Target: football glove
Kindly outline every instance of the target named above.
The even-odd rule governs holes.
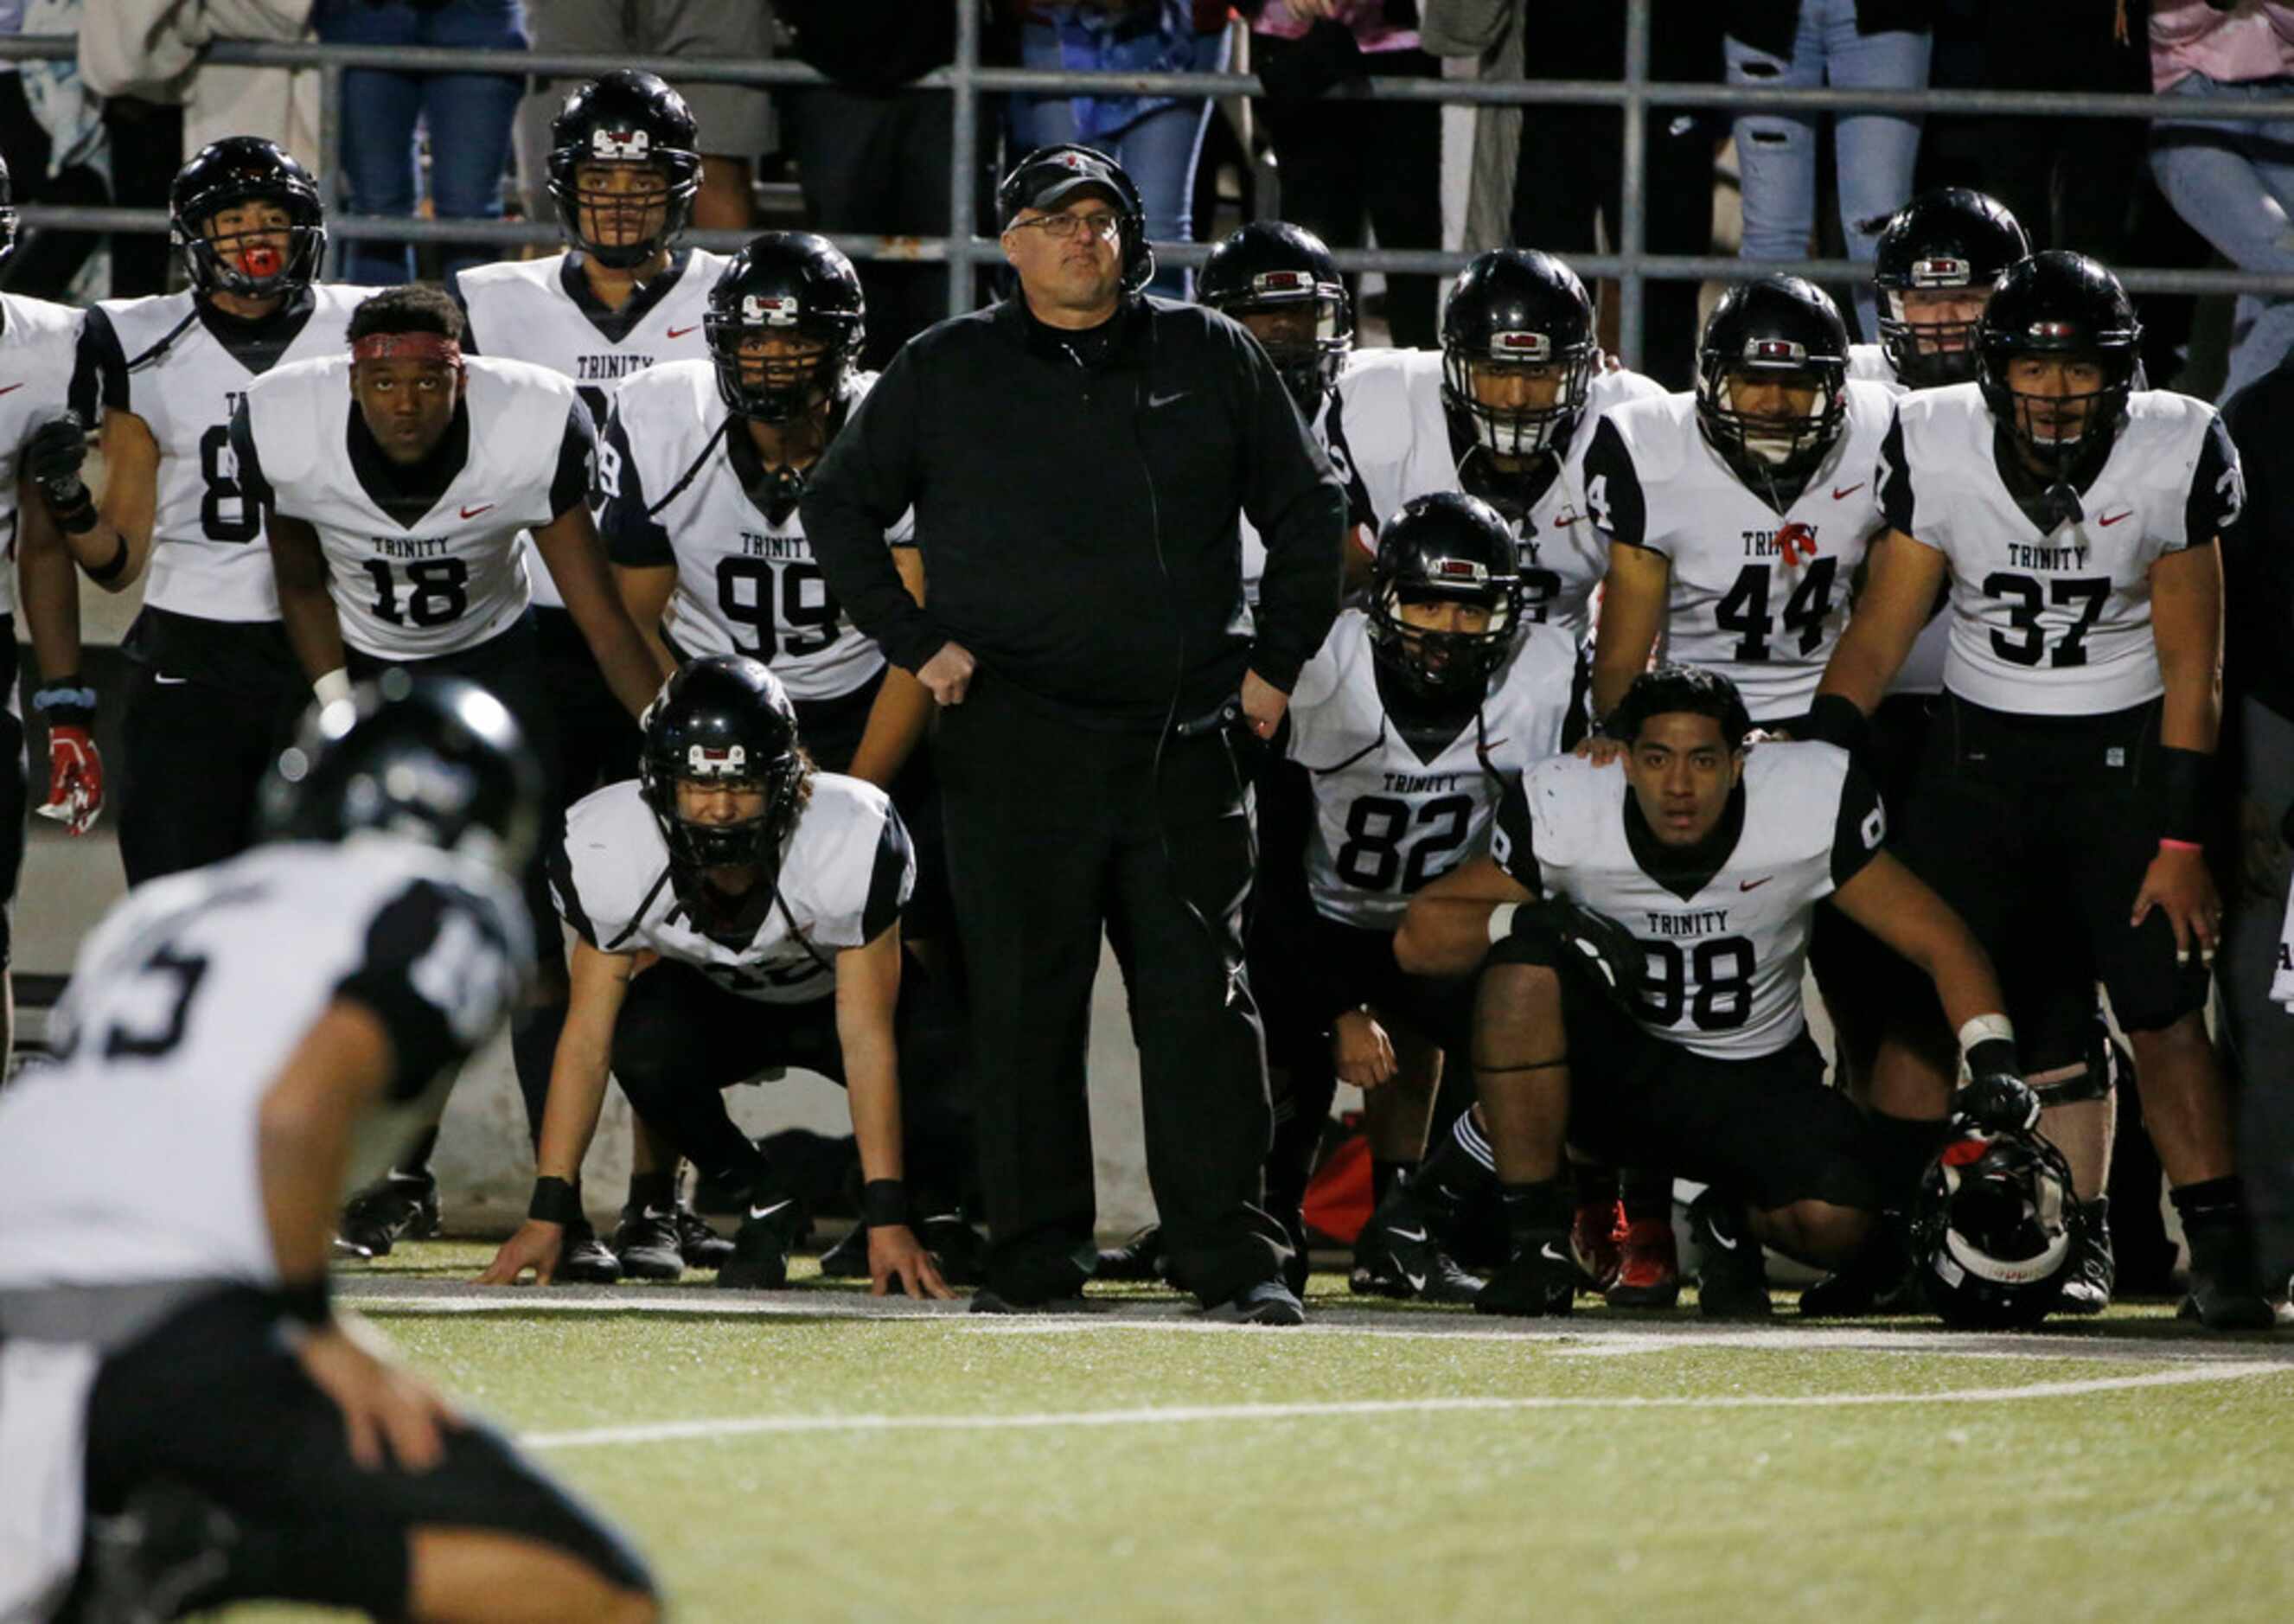
[[[53,506],[61,510],[76,506],[88,495],[80,473],[86,456],[87,427],[75,412],[68,412],[39,426],[25,443],[20,458],[23,471],[42,488]]]
[[[2037,1094],[2019,1077],[2005,1072],[1991,1072],[1973,1076],[1958,1092],[1954,1102],[1953,1125],[1973,1128],[1988,1134],[2028,1131],[2037,1125],[2042,1108]]]
[[[94,827],[103,804],[103,765],[94,739],[94,690],[69,681],[39,690],[34,697],[34,707],[46,721],[49,740],[50,774],[46,801],[36,809],[39,815],[64,824],[69,835],[84,835]]]

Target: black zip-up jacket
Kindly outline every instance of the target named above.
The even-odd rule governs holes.
[[[1247,666],[1286,693],[1322,641],[1338,608],[1345,492],[1264,353],[1238,323],[1199,306],[1143,297],[1126,301],[1113,331],[1066,334],[1036,322],[1019,298],[931,327],[899,352],[821,458],[801,502],[805,533],[831,588],[855,624],[901,666],[915,672],[951,640],[965,647],[988,677],[1081,725],[1145,731],[1203,716],[1236,692]],[[918,607],[902,586],[883,534],[913,504],[929,605]],[[1239,514],[1247,513],[1267,547],[1255,631],[1241,594]]]

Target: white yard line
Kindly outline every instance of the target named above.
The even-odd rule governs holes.
[[[2286,1374],[2287,1367],[2274,1361],[2244,1361],[2126,1376],[1940,1391],[1817,1395],[1435,1397],[1426,1399],[1160,1407],[1062,1412],[957,1415],[768,1416],[656,1423],[525,1435],[522,1441],[530,1449],[560,1449],[805,1432],[968,1432],[1143,1426],[1424,1414],[1558,1410],[1833,1408],[1906,1405],[1996,1403],[2176,1386]]]

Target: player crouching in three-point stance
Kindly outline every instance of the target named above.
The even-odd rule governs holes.
[[[1960,1034],[1973,1081],[1959,1098],[1962,1114],[1984,1130],[2020,1133],[2037,1121],[1991,966],[1956,915],[1881,847],[1886,828],[1875,791],[1843,751],[1824,744],[1745,742],[1751,725],[1743,699],[1724,677],[1670,665],[1637,678],[1607,724],[1624,747],[1623,771],[1572,755],[1541,762],[1509,789],[1500,808],[1491,855],[1472,861],[1418,894],[1396,941],[1396,959],[1413,974],[1460,975],[1482,965],[1476,1016],[1476,1087],[1501,1182],[1512,1253],[1476,1302],[1485,1313],[1567,1313],[1574,1289],[1566,1148],[1622,1163],[1660,1163],[1711,1187],[1691,1210],[1704,1258],[1700,1305],[1708,1317],[1758,1317],[1771,1310],[1759,1242],[1818,1264],[1846,1258],[1862,1243],[1878,1204],[1860,1115],[1844,1096],[1824,1086],[1822,1059],[1807,1032],[1801,987],[1812,912],[1826,899],[1931,975]]]
[[[800,1205],[727,1113],[721,1091],[776,1066],[801,1065],[847,1086],[862,1174],[868,1270],[876,1292],[948,1297],[941,1269],[959,1273],[978,1243],[952,1209],[969,1144],[945,1119],[949,1056],[932,1053],[917,999],[900,996],[917,967],[904,960],[899,920],[914,886],[915,863],[905,828],[884,792],[857,779],[817,771],[798,745],[793,706],[771,671],[749,657],[716,654],[685,665],[644,717],[639,779],[601,788],[574,807],[551,875],[559,906],[575,932],[572,1002],[552,1073],[528,1222],[501,1246],[483,1283],[513,1285],[528,1267],[546,1284],[559,1266],[567,1223],[580,1218],[574,1182],[595,1130],[610,1070],[639,1113],[720,1187],[749,1192],[748,1213],[716,1278],[721,1286],[780,1288],[803,1220]],[[923,1217],[913,1228],[903,1168],[903,1138],[916,1155]],[[907,1055],[911,1074],[939,1089],[908,1090],[905,1117],[899,1060]],[[944,1260],[937,1265],[917,1236],[919,1228]]]
[[[89,935],[53,1027],[57,1061],[0,1098],[0,1618],[167,1619],[247,1599],[316,1603],[388,1619],[650,1620],[657,1611],[646,1570],[621,1539],[484,1428],[467,1423],[329,1302],[326,1269],[338,1203],[438,1110],[464,1058],[500,1030],[531,965],[531,943],[512,881],[538,829],[539,771],[505,708],[474,685],[391,675],[313,714],[262,792],[267,845],[227,862],[142,885]]]

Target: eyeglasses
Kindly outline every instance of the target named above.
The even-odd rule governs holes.
[[[1102,241],[1114,241],[1121,232],[1122,216],[1110,212],[1098,212],[1085,215],[1049,214],[1032,220],[1016,222],[1006,229],[1012,231],[1029,229],[1040,230],[1053,241],[1065,242],[1073,241],[1079,233],[1087,230]]]

